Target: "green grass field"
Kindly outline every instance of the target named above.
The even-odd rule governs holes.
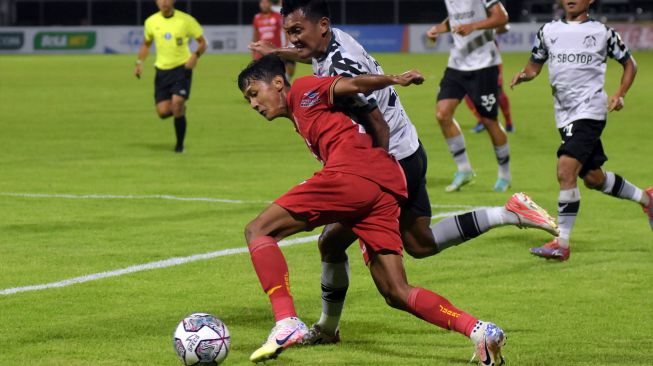
[[[247,55],[204,56],[196,69],[190,103],[186,154],[173,154],[174,136],[171,121],[160,121],[153,110],[153,70],[149,67],[140,82],[132,76],[133,56],[2,56],[0,65],[0,290],[48,283],[170,258],[244,247],[243,227],[270,201],[320,168],[287,119],[268,123],[246,105],[235,84],[237,73],[249,60]],[[545,262],[529,255],[527,250],[550,239],[544,232],[502,228],[436,256],[424,260],[405,259],[409,280],[446,296],[458,307],[503,326],[509,337],[504,353],[509,365],[651,365],[653,314],[653,235],[639,206],[582,188],[582,207],[573,235],[573,256],[568,263]],[[0,365],[178,365],[170,339],[177,322],[190,312],[211,312],[225,321],[232,334],[232,349],[225,365],[248,365],[248,355],[264,341],[274,321],[247,254],[237,254],[160,269],[150,270],[63,287],[0,295]],[[355,247],[350,250],[352,280],[341,328],[343,342],[336,346],[289,349],[270,365],[466,365],[473,349],[470,342],[458,334],[444,331],[384,305]],[[402,101],[418,129],[429,156],[428,184],[435,215],[474,206],[502,205],[510,195],[491,192],[496,175],[496,162],[487,135],[466,133],[469,154],[478,177],[475,184],[456,194],[443,193],[455,169],[434,119],[434,98],[447,55],[381,54],[377,57],[389,74],[418,67],[428,79],[423,86],[399,89]],[[555,152],[560,139],[553,123],[552,100],[546,75],[509,92],[517,133],[510,135],[514,191],[524,191],[552,212],[556,206]],[[653,183],[653,151],[650,109],[653,53],[636,53],[640,71],[623,111],[611,114],[603,139],[610,161],[604,166],[643,188]],[[320,263],[315,241],[284,248],[299,315],[310,325],[320,315]],[[527,54],[505,54],[506,80],[526,62]],[[621,67],[609,60],[608,92],[615,91]],[[228,199],[240,202],[195,201],[163,199],[155,195]],[[456,116],[467,132],[474,122],[464,106]]]

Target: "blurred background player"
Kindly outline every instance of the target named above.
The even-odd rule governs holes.
[[[587,187],[612,196],[637,202],[643,207],[653,230],[653,186],[644,191],[613,172],[604,172],[601,167],[608,159],[604,152],[601,139],[608,112],[621,110],[624,105],[624,97],[634,81],[637,67],[634,59],[618,34],[611,28],[598,21],[589,18],[588,9],[593,0],[562,0],[565,17],[542,26],[537,34],[530,59],[525,68],[514,76],[510,84],[511,88],[520,83],[534,79],[541,71],[544,63],[548,61],[549,79],[553,91],[556,125],[562,139],[558,152],[557,176],[560,186],[558,202],[558,213],[560,234],[557,238],[541,247],[531,248],[531,253],[544,258],[565,261],[570,258],[570,234],[580,207],[580,194],[577,184],[577,177],[581,177]],[[624,67],[619,88],[609,99],[604,89],[607,56],[616,60]]]
[[[498,65],[499,74],[498,81],[498,98],[499,108],[504,118],[505,126],[505,130],[508,132],[514,132],[514,127],[511,115],[510,104],[507,94],[503,91],[503,65],[502,63]],[[466,94],[464,101],[476,119],[477,123],[475,127],[471,131],[475,133],[481,132],[485,130],[485,126],[482,121],[481,115],[479,113],[470,97]],[[509,24],[496,29],[496,34],[503,34],[509,31]],[[498,48],[498,42],[495,41]]]
[[[259,2],[260,12],[253,18],[253,34],[252,43],[256,42],[267,43],[275,47],[279,48],[286,44],[283,29],[283,19],[280,13],[281,2],[277,0],[276,4],[270,0],[262,0]],[[294,76],[295,70],[295,62],[291,60],[285,60],[286,70],[286,75],[289,80]],[[258,59],[263,55],[259,52],[252,50],[253,59]]]
[[[377,146],[382,147],[398,159],[406,178],[408,189],[408,199],[403,203],[400,218],[400,230],[404,247],[412,257],[425,258],[475,237],[495,227],[506,225],[515,225],[523,227],[537,227],[556,234],[555,224],[544,211],[524,195],[514,195],[505,206],[478,210],[443,220],[431,227],[431,207],[426,185],[427,158],[416,131],[402,105],[399,97],[394,88],[390,86],[370,93],[354,95],[336,101],[340,107],[354,117],[358,123],[362,124]],[[353,76],[363,74],[384,74],[381,66],[353,37],[339,29],[331,27],[329,8],[324,0],[285,0],[282,13],[289,40],[296,47],[279,49],[263,43],[251,44],[253,48],[265,54],[273,53],[305,62],[312,62],[314,75],[322,77],[333,76]],[[322,275],[321,279],[323,312],[317,323],[312,326],[304,342],[310,344],[339,342],[338,327],[349,283],[347,248],[357,239],[356,235],[346,223],[333,223],[326,226],[318,241],[322,262]]]
[[[174,115],[174,124],[176,136],[175,152],[180,153],[184,152],[184,142],[187,124],[186,115],[186,102],[190,96],[192,72],[197,63],[199,58],[205,51],[207,46],[202,29],[198,22],[190,15],[174,8],[174,0],[155,0],[159,11],[146,19],[144,29],[144,41],[139,50],[138,56],[135,67],[134,74],[140,79],[143,61],[148,57],[149,49],[153,42],[156,44],[156,59],[155,94],[156,112],[162,120]],[[196,40],[198,44],[197,49],[192,54],[189,48],[189,42],[191,38]]]
[[[450,152],[457,166],[452,183],[445,188],[445,192],[454,192],[472,181],[474,173],[467,155],[464,137],[459,125],[454,119],[454,113],[461,100],[467,95],[472,99],[490,136],[498,163],[498,177],[493,189],[498,192],[505,192],[510,186],[511,181],[509,145],[506,133],[497,121],[497,106],[499,69],[498,65],[502,62],[495,40],[494,29],[508,24],[508,15],[502,4],[497,0],[445,0],[448,18],[443,22],[434,26],[427,31],[427,37],[434,41],[440,33],[453,32],[454,45],[451,49],[447,68],[441,81],[436,106],[436,115]]]
[[[407,197],[405,181],[398,162],[382,148],[374,147],[370,136],[334,105],[334,97],[369,92],[397,84],[405,86],[423,82],[423,77],[418,72],[410,71],[397,76],[375,75],[362,75],[354,78],[309,76],[300,78],[290,86],[284,76],[285,70],[282,60],[274,55],[267,55],[249,65],[238,77],[238,86],[251,107],[268,120],[284,116],[290,120],[313,154],[324,165],[321,170],[277,199],[246,226],[245,233],[252,262],[261,284],[271,303],[276,322],[266,342],[249,357],[252,362],[260,362],[275,357],[286,348],[300,342],[307,331],[305,324],[298,318],[290,291],[288,267],[277,241],[296,233],[338,221],[346,221],[359,237],[364,259],[379,292],[390,306],[407,312],[441,328],[453,329],[474,341],[476,353],[485,366],[503,364],[501,349],[505,341],[504,331],[492,323],[481,321],[451,304],[448,300],[429,290],[408,284],[403,264],[401,239],[399,232],[399,202]]]

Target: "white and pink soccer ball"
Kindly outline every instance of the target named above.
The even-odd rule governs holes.
[[[185,365],[217,365],[224,361],[228,354],[230,343],[230,334],[225,324],[220,320],[212,315],[204,313],[193,313],[182,320],[178,325],[174,333],[173,345],[178,356]]]

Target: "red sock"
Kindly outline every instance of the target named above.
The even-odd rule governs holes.
[[[414,287],[410,292],[407,301],[409,311],[416,316],[442,328],[455,331],[469,337],[478,319],[463,311],[455,307],[446,299],[426,289]]]
[[[509,100],[506,94],[503,90],[500,90],[499,95],[498,102],[499,100],[499,106],[504,117],[504,118],[506,125],[512,125],[510,106]]]
[[[296,313],[292,297],[290,293],[289,278],[288,267],[282,252],[279,247],[277,242],[271,236],[264,236],[251,241],[248,245],[252,261],[260,282],[266,294],[268,294],[276,320],[277,321],[290,317],[295,317]]]
[[[466,95],[464,98],[464,100],[470,110],[475,117],[477,121],[481,122],[481,116],[477,110],[473,102],[470,97]]]

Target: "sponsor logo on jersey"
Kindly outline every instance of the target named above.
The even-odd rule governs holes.
[[[592,55],[588,54],[578,53],[556,53],[558,54],[551,53],[551,60],[558,63],[581,64],[591,64],[594,59]]]
[[[475,15],[475,11],[473,10],[468,11],[458,13],[454,13],[450,15],[452,19],[456,20],[469,19],[474,17]]]
[[[319,97],[319,93],[316,91],[310,91],[305,93],[300,103],[300,107],[307,108],[311,107],[319,103],[320,103],[321,99]]]

